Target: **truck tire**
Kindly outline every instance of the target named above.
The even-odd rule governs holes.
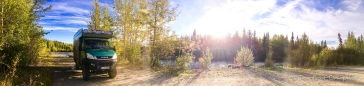
[[[110,79],[111,78],[115,78],[117,74],[117,72],[116,65],[112,66],[113,67],[109,70],[108,74]]]
[[[75,57],[73,57],[73,59],[75,63],[75,68],[77,71],[78,67],[77,61]]]
[[[75,64],[75,70],[80,70],[81,68],[79,64],[76,59],[77,58],[74,58]]]
[[[75,69],[76,70],[80,70],[81,69],[77,63],[76,62]]]
[[[89,68],[85,65],[83,65],[82,70],[83,79],[84,81],[88,81],[90,77],[90,72]]]

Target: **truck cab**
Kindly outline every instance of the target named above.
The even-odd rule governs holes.
[[[97,30],[83,29],[79,29],[74,36],[74,44],[73,42],[74,48],[74,52],[73,50],[74,55],[75,69],[82,69],[83,79],[83,80],[87,81],[90,77],[90,73],[108,73],[110,78],[114,78],[116,76],[117,70],[116,71],[117,56],[115,52],[115,47],[111,46],[109,41],[108,40],[113,37],[113,36],[112,32],[108,31]]]

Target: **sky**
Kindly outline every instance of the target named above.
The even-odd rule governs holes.
[[[343,40],[345,40],[349,31],[353,31],[356,37],[364,33],[364,7],[363,0],[170,0],[172,6],[177,6],[180,13],[175,21],[169,23],[168,26],[179,35],[192,35],[194,28],[198,34],[209,34],[216,37],[222,37],[229,33],[235,33],[237,30],[240,34],[243,29],[255,31],[260,38],[264,33],[269,32],[270,35],[275,34],[281,34],[290,36],[293,31],[296,38],[297,34],[300,38],[304,32],[308,35],[311,40],[318,43],[322,40],[326,40],[329,46],[338,46],[338,33],[340,33]],[[86,20],[87,22],[90,17],[90,13],[92,9],[91,0],[47,0],[47,4],[44,6],[52,5],[53,7],[39,23],[42,25],[45,31],[50,31],[50,33],[44,37],[51,40],[56,40],[68,43],[72,43],[75,32],[81,28],[87,28]],[[113,3],[113,0],[99,0],[103,4],[109,4],[110,7]]]

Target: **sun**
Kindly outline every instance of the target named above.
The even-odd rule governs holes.
[[[215,10],[211,10],[205,14],[194,23],[192,28],[195,28],[198,34],[199,33],[209,35],[214,36],[212,37],[222,38],[226,37],[228,33],[232,34],[236,32],[237,31],[241,31],[245,28],[244,27],[243,25],[247,25],[242,18],[241,15],[237,15],[240,13],[238,13],[233,10],[217,9],[213,9]]]

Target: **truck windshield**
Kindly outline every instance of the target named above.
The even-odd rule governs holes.
[[[85,42],[86,46],[84,46],[88,49],[111,49],[111,48],[108,41],[104,40],[85,40]]]

